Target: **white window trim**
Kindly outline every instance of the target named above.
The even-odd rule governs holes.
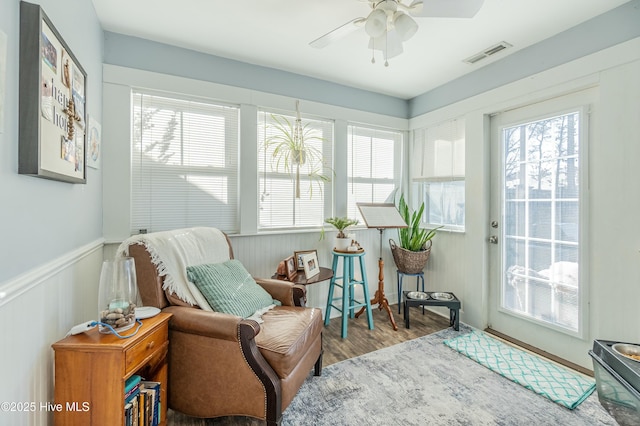
[[[253,131],[256,139],[256,159],[254,164],[256,164],[256,219],[255,224],[257,233],[269,233],[275,231],[282,232],[280,231],[289,232],[300,230],[313,230],[318,231],[323,228],[323,221],[317,225],[299,226],[273,226],[261,227],[260,222],[259,203],[258,199],[260,196],[260,179],[265,176],[284,179],[291,178],[291,175],[283,172],[265,171],[260,171],[259,161],[261,141],[259,141],[258,120],[259,114],[275,114],[285,116],[291,119],[295,119],[296,111],[286,111],[262,107],[256,107],[256,125]],[[330,173],[331,181],[323,184],[322,190],[323,198],[323,218],[331,216],[333,201],[335,173],[335,165],[334,165],[336,138],[335,121],[330,118],[301,114],[303,121],[306,119],[323,123],[327,123],[331,126],[329,139],[323,142],[323,156],[326,161],[326,152],[329,152],[329,164],[327,164],[328,169],[324,173]],[[301,180],[310,181],[301,174]],[[315,192],[320,190],[314,186],[317,184],[313,183]],[[307,196],[301,193],[301,197]]]
[[[408,160],[409,200],[409,205],[419,205],[424,202],[425,204],[425,211],[423,217],[423,223],[425,228],[432,229],[439,228],[437,232],[466,233],[466,207],[467,201],[466,186],[466,170],[464,176],[457,175],[453,173],[451,176],[438,176],[414,178],[416,174],[416,162]],[[450,224],[436,224],[429,222],[429,203],[425,196],[424,183],[441,182],[455,182],[460,181],[465,182],[465,224],[461,226]],[[424,132],[431,128],[436,128],[445,124],[455,122],[459,120],[463,121],[465,138],[464,147],[466,152],[468,125],[465,115],[448,118],[413,129],[411,133],[411,140],[409,144],[409,154],[408,159],[415,158],[417,155],[424,156],[423,148],[418,154],[416,143],[418,138],[417,134]],[[418,194],[415,193],[414,184],[419,184],[421,188]],[[463,164],[465,169],[467,164]]]
[[[103,180],[109,184],[104,187],[103,200],[104,205],[103,228],[106,243],[119,243],[130,236],[131,171],[131,90],[136,89],[185,96],[217,102],[240,105],[240,186],[239,233],[232,236],[257,235],[258,193],[257,167],[248,167],[247,164],[257,164],[257,159],[252,159],[257,153],[257,107],[272,110],[290,111],[295,102],[295,98],[226,85],[114,65],[106,64],[103,68],[103,109],[110,112],[103,119],[103,137],[113,142],[103,146]],[[346,183],[346,173],[339,173],[341,161],[346,165],[347,123],[375,123],[378,127],[403,131],[408,132],[410,120],[403,118],[368,112],[312,101],[304,101],[300,106],[306,115],[334,119],[334,176],[331,197],[325,197],[325,211],[332,211],[332,216],[346,215]],[[318,230],[278,230],[279,233],[314,232]]]
[[[344,188],[348,188],[349,184],[352,182],[377,183],[389,183],[390,180],[385,178],[353,178],[349,176],[348,162],[348,158],[350,127],[355,127],[373,131],[390,132],[396,132],[400,134],[400,141],[394,144],[394,175],[392,180],[394,187],[393,195],[402,189],[403,173],[405,161],[404,160],[405,147],[407,144],[407,132],[399,129],[386,128],[378,126],[354,122],[344,122],[345,141],[343,153],[345,170],[344,179]],[[347,216],[349,195],[347,189],[344,193],[344,213],[339,216]],[[354,229],[366,229],[365,223],[361,223],[350,228]]]
[[[230,188],[231,201],[234,209],[222,209],[224,216],[228,217],[227,225],[220,228],[231,234],[239,229],[239,179],[241,175],[239,158],[240,150],[240,129],[234,126],[231,129],[227,128],[229,123],[237,125],[240,119],[240,106],[224,102],[185,95],[162,92],[147,89],[131,88],[130,95],[132,99],[136,95],[148,98],[153,103],[153,98],[166,99],[167,105],[174,104],[181,117],[185,112],[196,112],[200,108],[207,113],[213,110],[220,112],[226,111],[232,113],[233,121],[225,122],[225,147],[229,142],[234,149],[235,169],[231,170],[226,166],[221,167],[209,165],[192,166],[183,164],[173,165],[167,164],[161,167],[163,174],[171,174],[171,170],[175,170],[175,176],[185,172],[190,176],[217,176],[230,177],[236,181]],[[133,189],[133,176],[134,164],[143,165],[133,160],[134,144],[133,114],[135,109],[132,101],[131,110],[131,138],[129,158],[131,166],[131,207],[129,211],[129,220],[133,223],[133,197],[135,193]],[[144,229],[149,232],[163,230],[164,228],[154,228],[153,224],[158,219],[152,219],[152,214],[145,219],[144,214],[138,218],[144,222],[137,225],[131,224],[131,233],[135,233],[135,229]],[[178,143],[181,152],[186,140],[180,132],[171,144]],[[197,226],[189,223],[188,215],[178,218],[175,223],[186,221],[185,226]],[[136,170],[143,171],[159,171],[156,165]],[[169,186],[165,188],[172,188],[172,197],[178,196],[177,188]],[[160,188],[152,183],[147,188],[154,192]],[[143,205],[144,210],[154,210],[154,205]],[[211,203],[207,202],[198,207],[209,207]],[[172,220],[164,221],[159,223],[171,224]],[[190,212],[198,212],[198,209],[191,209]],[[226,165],[228,157],[227,153],[224,161]],[[229,135],[235,138],[229,139]],[[170,194],[165,191],[164,195]],[[160,100],[161,104],[165,102]]]

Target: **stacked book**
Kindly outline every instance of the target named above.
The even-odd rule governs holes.
[[[159,382],[149,381],[143,380],[139,375],[134,375],[125,381],[125,410],[124,414],[125,420],[125,426],[158,426],[161,421],[160,392],[161,387]]]

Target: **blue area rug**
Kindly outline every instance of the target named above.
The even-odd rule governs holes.
[[[364,426],[373,425],[396,426],[570,426],[617,426],[616,422],[599,403],[597,394],[593,393],[574,410],[570,410],[520,386],[446,346],[442,342],[473,332],[470,327],[460,323],[460,331],[448,329],[324,367],[320,377],[313,376],[311,372],[290,405],[283,413],[282,426]],[[204,419],[190,418],[169,410],[168,426],[263,426],[266,422],[246,417],[228,417],[216,419]]]
[[[395,425],[400,426],[520,426],[525,425],[546,426],[569,425],[573,426],[616,425],[615,421],[599,403],[597,396],[594,392],[574,410],[569,410],[499,375],[445,346],[442,342],[473,332],[470,327],[460,323],[460,331],[448,329],[331,365],[323,369],[321,377],[310,376],[283,415],[282,426],[298,426],[302,425],[327,426]]]
[[[485,333],[474,331],[465,335],[444,341],[444,344],[465,355],[478,363],[528,389],[572,410],[584,401],[595,390],[595,381],[587,377],[527,352],[518,349],[491,337]]]

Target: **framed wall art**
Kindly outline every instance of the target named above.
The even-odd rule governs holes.
[[[101,145],[101,124],[95,120],[93,116],[88,116],[87,122],[88,124],[87,139],[88,137],[87,146],[87,166],[97,169],[100,169]]]
[[[73,183],[86,183],[86,149],[87,145],[86,104],[87,75],[77,59],[40,6],[22,1],[20,5],[20,64],[19,99],[19,173],[27,175]]]

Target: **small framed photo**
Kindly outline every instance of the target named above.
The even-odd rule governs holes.
[[[296,251],[294,252],[294,256],[297,262],[297,270],[300,271],[304,270],[304,264],[302,258],[305,254],[314,253],[315,253],[317,258],[317,250],[304,250],[302,251]]]
[[[289,281],[293,281],[296,277],[297,273],[297,267],[295,258],[292,254],[292,256],[290,256],[284,260],[286,269],[286,274],[287,278]]]
[[[320,270],[317,257],[317,253],[315,251],[310,253],[302,255],[302,259],[304,267],[304,271],[307,279],[319,274]]]

